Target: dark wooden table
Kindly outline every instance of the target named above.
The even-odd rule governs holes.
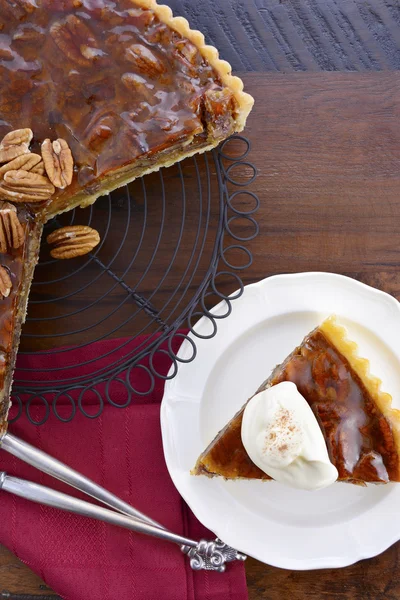
[[[250,244],[255,258],[253,266],[244,273],[244,282],[248,283],[275,273],[318,270],[342,273],[384,290],[400,299],[400,72],[400,4],[397,0],[222,0],[177,0],[168,2],[178,13],[187,15],[221,50],[223,54],[243,76],[248,90],[257,100],[246,132],[253,144],[252,160],[257,164],[259,175],[253,187],[262,200],[258,216],[260,235]],[[399,552],[400,544],[396,544],[380,556],[344,569],[313,572],[292,572],[269,567],[249,558],[246,568],[250,600],[320,600],[400,600]],[[0,549],[0,597],[20,600],[54,598],[54,593],[5,549]]]

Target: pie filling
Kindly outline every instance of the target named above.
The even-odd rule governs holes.
[[[328,326],[323,325],[312,332],[302,342],[271,375],[258,391],[285,381],[293,382],[312,408],[323,433],[331,462],[336,466],[340,480],[361,484],[365,482],[385,483],[400,480],[399,449],[399,436],[400,412],[390,408],[390,396],[380,393],[378,380],[370,377],[367,371],[368,362],[357,358],[351,345],[347,341],[347,348],[338,349],[333,338],[343,339],[343,329],[328,321]],[[244,406],[220,433],[200,457],[193,474],[220,475],[228,479],[242,478],[271,479],[252,462],[246,452],[241,439],[241,428]],[[364,373],[353,366],[357,360]]]
[[[132,177],[127,168],[132,162],[141,160],[142,172],[155,164],[164,151],[176,146],[173,163],[187,153],[213,146],[239,128],[236,122],[239,107],[236,95],[222,80],[221,74],[206,59],[195,44],[162,21],[155,10],[141,7],[142,2],[97,0],[27,0],[22,3],[0,3],[0,138],[11,129],[28,127],[34,129],[33,152],[38,152],[39,144],[46,138],[66,140],[72,151],[76,167],[72,184],[67,190],[57,190],[48,209],[51,215],[69,207],[74,196],[98,196],[104,188],[118,187],[111,181],[121,168]],[[158,166],[168,164],[165,158]]]
[[[25,320],[27,303],[33,274],[39,255],[40,242],[43,226],[35,220],[31,212],[25,207],[21,206],[17,210],[19,220],[23,228],[24,242],[17,248],[9,248],[6,254],[1,254],[1,264],[9,273],[12,285],[9,295],[0,299],[0,434],[6,424],[6,419],[9,407],[8,395],[12,382],[12,378],[22,325]],[[1,222],[4,215],[0,215]]]

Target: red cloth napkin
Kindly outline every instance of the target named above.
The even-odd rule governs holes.
[[[0,496],[0,541],[22,560],[62,597],[71,600],[247,600],[247,592],[244,566],[240,563],[229,564],[225,574],[192,571],[188,560],[175,545],[92,520],[33,503],[3,492]],[[70,423],[60,422],[52,412],[44,426],[32,426],[25,415],[10,427],[10,431],[83,473],[175,532],[197,539],[213,539],[213,535],[199,523],[177,492],[168,474],[163,455],[159,419],[159,406],[163,391],[163,382],[159,379],[151,396],[133,395],[130,406],[123,409],[115,408],[106,402],[101,416],[92,420],[78,412]],[[4,452],[0,452],[0,470],[87,499],[67,486],[39,472]],[[60,362],[60,354],[22,358],[18,362],[19,367],[50,367]],[[96,343],[88,349],[95,356],[103,355],[117,344],[115,340]],[[171,362],[166,354],[159,353],[154,360],[157,372],[167,374]],[[113,400],[123,402],[125,398],[123,387],[117,383],[112,386],[110,392]],[[41,403],[30,407],[32,416],[39,421],[46,412]],[[148,378],[144,370],[136,369],[134,386],[140,390],[141,378]],[[88,347],[77,351],[76,362],[87,360]],[[65,417],[70,414],[70,405],[58,405],[58,413]]]

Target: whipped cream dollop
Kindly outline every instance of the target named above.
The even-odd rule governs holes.
[[[314,414],[306,400],[299,392],[293,382],[282,382],[257,394],[247,403],[243,416],[241,435],[243,444],[250,458],[259,468],[276,481],[298,488],[309,490],[317,490],[331,485],[338,477],[337,469],[330,461],[324,437]]]

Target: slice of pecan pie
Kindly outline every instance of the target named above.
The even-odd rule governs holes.
[[[205,45],[202,33],[191,30],[185,18],[172,16],[171,10],[153,0],[23,0],[12,2],[0,0],[0,138],[11,130],[30,128],[34,131],[33,152],[37,152],[43,140],[61,138],[71,147],[75,165],[74,177],[68,189],[58,189],[45,208],[46,219],[78,205],[86,206],[100,196],[144,174],[172,164],[186,157],[212,148],[231,134],[242,130],[253,103],[253,98],[243,91],[242,80],[231,75],[230,64],[219,59],[216,48]]]
[[[88,206],[100,196],[136,178],[199,152],[209,150],[233,133],[242,130],[253,104],[252,97],[243,92],[242,80],[231,75],[230,64],[220,60],[216,49],[206,45],[200,32],[191,30],[185,18],[173,18],[171,10],[152,0],[21,0],[0,0],[0,141],[0,201],[9,203],[0,205],[0,232],[7,243],[0,242],[0,287],[5,293],[0,301],[0,427],[4,427],[9,404],[8,400],[21,326],[25,316],[28,294],[38,254],[43,223],[55,215],[78,206]],[[10,217],[20,228],[17,242],[9,229]]]
[[[369,361],[357,357],[357,345],[347,339],[345,329],[336,324],[335,319],[331,318],[312,331],[259,388],[258,392],[285,381],[293,382],[311,407],[318,421],[325,439],[330,459],[338,470],[339,480],[359,484],[368,482],[381,483],[400,480],[400,411],[392,408],[390,395],[380,391],[381,381],[369,374]],[[228,479],[271,479],[250,460],[242,443],[241,432],[244,405],[201,455],[193,471],[194,475],[222,476]]]

